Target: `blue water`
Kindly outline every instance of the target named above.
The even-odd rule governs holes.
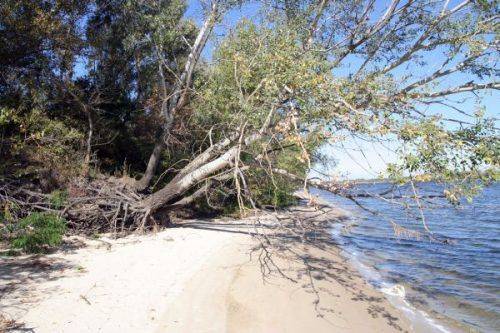
[[[357,258],[364,265],[370,267],[386,281],[403,285],[407,291],[406,297],[415,307],[423,309],[445,322],[452,322],[467,331],[492,332],[500,332],[500,182],[485,189],[471,204],[464,202],[456,208],[447,205],[444,199],[432,199],[424,203],[427,207],[424,211],[425,220],[433,235],[434,241],[424,235],[418,239],[414,236],[395,235],[392,222],[407,228],[424,232],[422,221],[414,218],[419,216],[419,210],[415,208],[413,200],[395,199],[395,204],[372,198],[358,198],[359,202],[366,208],[381,213],[375,216],[350,201],[319,190],[321,196],[352,213],[352,218],[345,223],[352,226],[338,238],[346,250],[357,254]],[[359,193],[380,193],[389,188],[389,184],[362,184]],[[419,193],[424,194],[442,193],[442,188],[432,183],[419,184]],[[397,189],[398,196],[411,195],[410,188],[404,187]]]

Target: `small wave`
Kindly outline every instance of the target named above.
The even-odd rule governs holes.
[[[428,313],[422,310],[417,309],[407,301],[406,296],[406,291],[404,286],[399,284],[391,285],[387,285],[379,290],[385,294],[393,305],[406,313],[408,318],[415,324],[413,325],[420,327],[423,332],[432,332],[451,333],[451,331],[431,317],[430,317]]]
[[[385,294],[392,305],[404,312],[414,325],[420,328],[416,331],[426,332],[447,333],[451,333],[451,332],[432,318],[424,311],[417,309],[406,300],[406,291],[404,286],[400,284],[391,284],[385,280],[383,278],[379,272],[373,268],[362,263],[361,260],[360,253],[354,250],[354,248],[346,245],[343,248],[343,254],[351,263],[359,271],[366,281]],[[332,235],[334,239],[339,237],[339,228],[332,229]]]
[[[342,246],[344,256],[349,259],[352,265],[358,270],[365,280],[385,295],[391,304],[403,312],[408,319],[412,322],[415,332],[436,333],[450,333],[454,332],[439,320],[431,316],[428,311],[421,309],[420,306],[416,307],[410,300],[412,294],[418,289],[415,285],[410,288],[410,286],[406,287],[398,281],[402,280],[394,276],[395,272],[390,273],[398,282],[391,282],[380,273],[375,267],[368,264],[364,264],[363,261],[366,257],[364,253],[359,251],[354,247],[346,244]],[[455,327],[460,324],[451,319],[451,326]],[[419,294],[424,294],[425,290],[421,290]],[[411,293],[406,289],[411,288]],[[428,306],[423,305],[424,309]],[[445,319],[450,321],[450,318]]]
[[[332,232],[334,237],[368,282],[380,289],[390,298],[404,305],[407,300],[414,308],[405,312],[409,314],[424,310],[436,320],[454,330],[480,329],[489,332],[497,332],[499,307],[498,303],[500,252],[500,225],[498,204],[500,197],[500,182],[495,185],[485,189],[484,194],[471,205],[462,205],[459,210],[444,206],[426,211],[426,219],[437,240],[419,239],[396,237],[390,224],[384,222],[378,217],[366,214],[349,202],[344,202],[333,196],[325,195],[326,199],[354,212],[349,221],[352,227],[348,229],[349,233]],[[383,212],[385,216],[411,229],[421,230],[420,222],[412,220],[412,214],[403,214],[399,206],[392,206],[376,200],[364,199],[363,204],[368,207]],[[383,184],[367,186],[367,190],[379,191]],[[436,188],[437,184],[424,184],[428,192]],[[434,323],[432,331],[447,331],[434,327],[439,324]],[[470,304],[472,308],[467,308],[459,304]],[[425,299],[425,304],[418,302]]]
[[[381,291],[386,294],[388,295],[402,297],[400,298],[405,298],[406,296],[406,292],[404,286],[397,284],[391,287],[381,288]]]

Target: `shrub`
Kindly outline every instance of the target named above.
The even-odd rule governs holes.
[[[50,202],[52,206],[54,209],[58,209],[62,208],[65,204],[67,200],[68,196],[68,192],[65,190],[56,190],[51,193],[50,198]]]
[[[20,220],[17,226],[16,235],[15,237],[11,239],[11,246],[17,249],[21,249],[25,252],[32,253],[37,253],[44,252],[48,247],[52,247],[60,245],[62,240],[62,236],[66,229],[66,221],[54,214],[42,213],[31,213],[30,215]]]

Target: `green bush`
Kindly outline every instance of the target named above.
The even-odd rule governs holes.
[[[65,204],[67,200],[68,196],[68,194],[66,190],[56,190],[51,193],[50,198],[50,202],[51,204],[54,209],[58,209],[62,208]]]
[[[20,220],[18,224],[15,237],[11,239],[11,247],[17,249],[21,249],[25,252],[32,253],[37,253],[44,252],[48,247],[52,247],[60,245],[62,241],[62,236],[66,229],[66,221],[56,215],[45,213],[33,213],[28,216]]]

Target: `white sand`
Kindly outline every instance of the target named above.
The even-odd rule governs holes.
[[[382,296],[367,285],[349,266],[334,247],[323,250],[300,245],[292,245],[293,249],[314,259],[309,262],[321,268],[309,274],[303,263],[277,253],[275,260],[286,275],[293,278],[294,283],[274,271],[264,282],[256,251],[250,259],[251,250],[256,244],[255,239],[241,232],[253,229],[244,227],[232,228],[212,223],[193,224],[196,228],[176,228],[149,235],[135,235],[116,240],[86,241],[85,247],[35,258],[30,257],[0,258],[0,311],[8,317],[24,323],[24,329],[30,328],[37,332],[289,332],[385,332],[410,330],[410,325]]]

